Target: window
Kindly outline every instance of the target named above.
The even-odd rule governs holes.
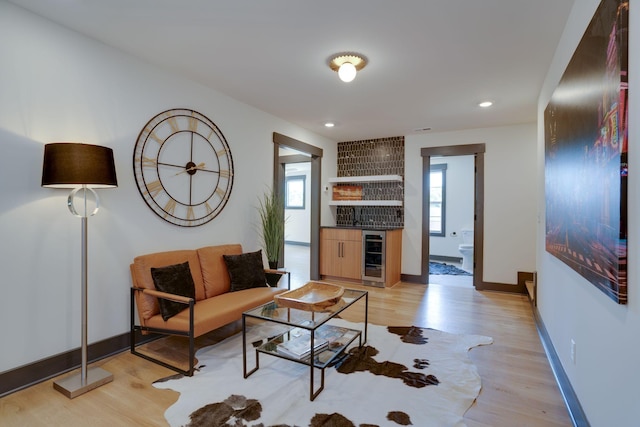
[[[446,174],[447,164],[432,164],[430,167],[430,177],[429,181],[430,185],[430,235],[445,237],[445,226],[446,184]]]
[[[287,176],[285,182],[286,186],[285,193],[285,209],[305,209],[306,191],[306,176],[302,175],[300,176]]]

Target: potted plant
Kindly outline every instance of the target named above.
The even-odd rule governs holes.
[[[284,232],[286,220],[284,214],[284,204],[282,198],[271,189],[265,193],[259,201],[258,209],[261,222],[261,230],[263,246],[270,268],[275,269],[278,267],[279,256],[284,246]]]

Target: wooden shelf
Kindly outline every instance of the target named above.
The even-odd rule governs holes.
[[[353,183],[400,182],[403,182],[403,177],[399,175],[372,175],[370,176],[362,176],[340,177],[329,178],[328,181],[330,184]],[[329,206],[392,206],[403,207],[403,201],[399,200],[329,200]]]

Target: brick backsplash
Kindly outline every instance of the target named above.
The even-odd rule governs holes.
[[[404,136],[366,140],[343,142],[338,143],[337,164],[338,177],[351,177],[377,175],[401,175],[404,179]],[[359,206],[355,207],[339,206],[336,209],[336,225],[341,226],[350,226],[355,225],[374,228],[387,227],[404,227],[404,207],[372,206]],[[363,200],[404,200],[404,182],[382,182],[380,183],[363,183]]]

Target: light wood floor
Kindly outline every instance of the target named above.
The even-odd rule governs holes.
[[[441,284],[419,285],[401,283],[392,288],[382,289],[366,287],[370,292],[369,320],[373,323],[387,325],[412,325],[435,328],[454,333],[480,334],[493,337],[494,344],[472,349],[468,354],[477,367],[482,380],[482,390],[477,400],[464,417],[468,427],[571,426],[571,422],[535,329],[530,304],[525,296],[490,292],[479,292],[469,287]],[[167,426],[162,413],[179,397],[175,391],[155,389],[151,382],[175,373],[152,363],[125,352],[96,363],[115,375],[113,382],[71,400],[53,389],[51,379],[0,399],[0,426]],[[198,346],[210,345],[240,329],[239,322],[198,339]],[[183,346],[181,339],[174,338],[167,342],[155,342],[151,351],[165,354],[169,358],[178,357],[169,349]],[[436,282],[446,283],[445,276]],[[241,371],[237,381],[243,381]],[[360,286],[345,284],[356,289]]]

